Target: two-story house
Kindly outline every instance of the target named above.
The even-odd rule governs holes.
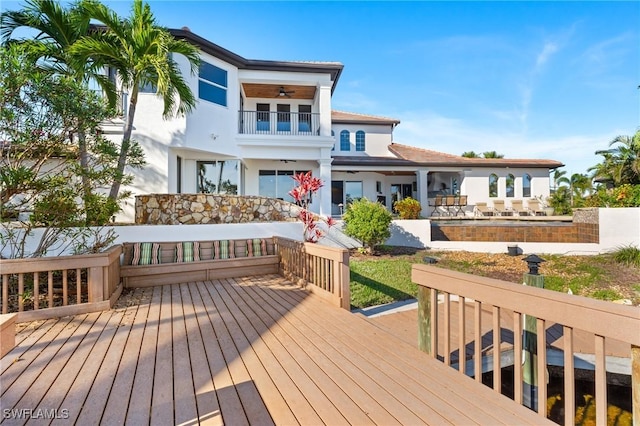
[[[549,169],[562,166],[558,162],[542,160],[473,160],[393,143],[393,130],[401,121],[393,119],[332,111],[331,99],[344,65],[337,62],[289,62],[246,59],[184,29],[171,31],[173,35],[196,45],[201,51],[201,64],[198,76],[190,76],[188,62],[177,54],[175,58],[198,101],[196,109],[185,117],[162,120],[162,102],[151,91],[139,95],[133,137],[145,150],[148,167],[134,171],[136,178],[130,189],[134,195],[157,193],[213,193],[268,196],[290,200],[288,193],[295,184],[291,177],[296,172],[310,171],[326,183],[311,203],[312,210],[324,215],[339,215],[348,201],[364,196],[381,202],[391,209],[395,201],[410,195],[421,201],[426,209],[428,197],[439,191],[468,193],[471,200],[484,200],[490,196],[523,198],[549,194]],[[133,198],[119,219],[133,219]],[[114,138],[118,137],[118,122],[105,131]],[[497,194],[489,193],[495,186]]]

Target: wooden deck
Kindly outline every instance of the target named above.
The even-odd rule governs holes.
[[[545,420],[526,408],[461,375],[366,320],[327,303],[276,275],[261,277],[229,279],[138,289],[134,293],[136,303],[111,310],[28,324],[16,337],[17,347],[0,360],[0,402],[3,410],[59,410],[53,424],[232,424],[332,424],[543,424]],[[26,423],[14,417],[3,420],[6,425]]]

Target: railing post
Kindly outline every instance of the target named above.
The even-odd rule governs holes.
[[[640,346],[632,345],[631,350],[631,356],[632,378],[631,382],[632,402],[632,417],[634,422],[634,426],[640,425]]]
[[[422,285],[418,285],[418,345],[419,349],[432,356],[431,337],[432,330],[431,325],[431,312],[432,308],[431,303],[431,293],[433,290]]]
[[[538,349],[544,352],[545,348],[537,348],[537,318],[529,315],[524,315],[523,346],[524,351],[523,364],[523,399],[522,404],[531,409],[536,410],[538,406],[537,402],[538,386],[539,377],[542,376],[544,382],[545,374],[536,370]],[[529,263],[530,271],[523,276],[523,285],[541,288],[544,288],[544,277],[537,274],[539,263],[543,260],[534,255],[531,255],[524,259]],[[541,386],[546,386],[546,383],[542,383]],[[514,366],[515,369],[520,366]]]
[[[350,301],[350,278],[349,257],[349,253],[347,250],[343,250],[339,255],[341,259],[336,262],[337,266],[335,269],[336,279],[334,283],[334,289],[340,298],[340,303],[342,308],[348,310],[351,308]]]
[[[103,267],[94,267],[88,268],[87,272],[87,276],[88,298],[89,303],[100,302],[104,300],[104,280]]]

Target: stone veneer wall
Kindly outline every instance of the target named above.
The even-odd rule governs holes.
[[[135,224],[159,224],[166,225],[189,224],[208,224],[286,221],[296,220],[300,209],[297,205],[277,199],[258,196],[247,196],[200,194],[151,194],[147,195],[136,196],[135,207]]]

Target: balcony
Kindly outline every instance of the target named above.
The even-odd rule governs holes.
[[[316,136],[320,134],[320,114],[307,112],[280,112],[258,111],[239,111],[239,133],[253,135],[269,135]]]

